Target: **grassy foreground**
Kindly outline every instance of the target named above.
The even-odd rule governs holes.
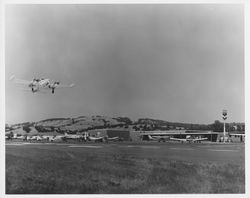
[[[107,193],[111,194],[122,193],[128,194],[145,193],[179,193],[245,193],[245,169],[243,165],[229,163],[209,162],[197,162],[177,161],[164,159],[148,158],[140,158],[129,155],[118,153],[110,155],[102,155],[95,152],[85,153],[69,151],[55,150],[49,152],[45,149],[38,150],[29,150],[29,152],[6,152],[6,194],[90,194]]]

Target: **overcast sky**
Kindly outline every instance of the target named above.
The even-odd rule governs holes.
[[[84,115],[128,116],[133,119],[146,117],[171,121],[199,123],[211,123],[220,118],[222,109],[227,109],[229,116],[228,122],[244,122],[244,20],[243,5],[144,5],[140,5],[6,5],[6,34],[5,63],[6,77],[6,123],[13,123],[29,121],[37,121],[48,118],[59,117],[73,117]],[[75,83],[75,87],[71,89],[56,90],[54,95],[28,92],[23,91],[7,79],[13,74],[18,78],[30,80],[41,77],[57,80],[64,84]]]

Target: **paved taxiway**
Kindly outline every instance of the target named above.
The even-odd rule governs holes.
[[[28,151],[29,149],[36,150],[45,149],[49,152],[55,150],[62,150],[68,153],[74,158],[74,153],[90,153],[94,153],[98,152],[99,155],[110,155],[119,154],[128,155],[133,157],[148,158],[161,158],[175,160],[194,161],[207,162],[212,161],[221,162],[240,163],[244,163],[245,157],[245,144],[214,144],[208,143],[194,144],[168,143],[146,142],[138,142],[140,143],[133,142],[101,143],[40,143],[18,142],[10,141],[6,143],[6,151],[11,150],[20,149],[24,151]]]

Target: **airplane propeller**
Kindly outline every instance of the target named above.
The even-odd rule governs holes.
[[[37,78],[34,78],[33,81],[38,82],[41,80]]]
[[[52,94],[54,94],[55,90],[55,89],[57,86],[58,85],[61,83],[59,81],[55,81],[50,87],[52,90]]]

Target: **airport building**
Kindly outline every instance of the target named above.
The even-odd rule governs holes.
[[[198,137],[203,138],[207,138],[207,141],[216,142],[219,134],[218,132],[207,131],[203,131],[183,130],[170,130],[168,131],[150,131],[142,132],[140,135],[142,140],[149,140],[149,136],[159,136],[157,137],[164,136],[168,136],[172,138],[177,138],[184,139],[188,136]]]
[[[157,137],[164,136],[168,136],[172,138],[177,138],[184,139],[187,137],[185,136],[190,136],[202,138],[207,138],[207,141],[216,142],[218,139],[220,133],[216,132],[208,131],[186,130],[177,130],[157,131],[133,131],[121,128],[122,129],[101,129],[89,130],[88,132],[90,136],[98,137],[102,137],[107,136],[111,138],[113,137],[117,137],[121,138],[125,141],[134,141],[145,140],[149,140],[149,136],[159,136]]]
[[[97,137],[101,137],[108,136],[110,138],[114,137],[118,137],[124,140],[125,141],[131,141],[130,130],[122,129],[96,129],[94,130],[89,130],[88,133],[90,136]]]

